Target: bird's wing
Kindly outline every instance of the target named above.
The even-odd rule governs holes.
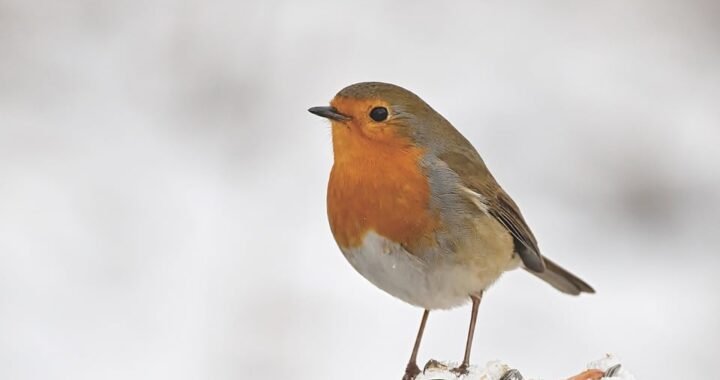
[[[525,267],[532,272],[540,273],[545,270],[545,265],[534,236],[524,219],[518,207],[510,197],[497,183],[477,153],[473,149],[465,151],[453,151],[442,154],[438,157],[443,161],[458,175],[473,197],[473,201],[485,212],[493,217],[506,228],[513,237],[515,251],[520,257]]]

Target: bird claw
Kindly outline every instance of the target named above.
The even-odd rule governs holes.
[[[454,374],[458,377],[466,375],[469,373],[467,364],[462,364],[458,367],[449,369],[447,365],[436,360],[432,359],[427,362],[422,371],[423,375],[429,370],[433,370],[437,369],[450,372]],[[498,380],[524,380],[522,374],[516,369],[510,369]]]
[[[416,363],[412,362],[413,363],[408,363],[405,373],[402,379],[403,380],[414,380],[419,373],[421,372],[419,368]]]
[[[523,376],[521,374],[517,369],[510,369],[498,380],[524,380]]]
[[[468,364],[464,363],[459,366],[455,368],[450,369],[449,371],[453,373],[458,377],[466,375],[469,373],[468,368]]]

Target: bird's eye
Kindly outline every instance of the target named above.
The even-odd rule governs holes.
[[[370,112],[370,116],[374,121],[379,122],[386,120],[388,116],[388,110],[384,107],[374,107]]]

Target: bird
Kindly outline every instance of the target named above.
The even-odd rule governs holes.
[[[479,306],[484,293],[503,273],[520,267],[565,294],[595,293],[594,289],[584,281],[541,254],[536,239],[516,204],[497,182],[474,147],[449,121],[413,92],[393,84],[380,82],[359,82],[341,89],[327,106],[312,107],[307,111],[331,121],[333,161],[327,188],[327,212],[331,231],[341,252],[354,269],[378,288],[409,304],[423,309],[420,325],[402,380],[413,380],[421,371],[417,364],[417,356],[430,310],[450,309],[471,302],[471,315],[463,359],[460,365],[451,370],[458,375],[467,374]]]

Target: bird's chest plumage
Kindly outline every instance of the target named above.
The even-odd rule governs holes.
[[[408,247],[418,247],[423,245],[432,244],[432,235],[439,225],[439,216],[430,208],[430,188],[428,182],[419,165],[422,152],[419,148],[396,149],[359,140],[352,145],[363,145],[355,148],[361,152],[355,152],[348,146],[344,147],[342,156],[336,158],[330,177],[328,188],[328,215],[331,227],[336,240],[342,248],[358,247],[369,231],[373,231],[386,238]]]

